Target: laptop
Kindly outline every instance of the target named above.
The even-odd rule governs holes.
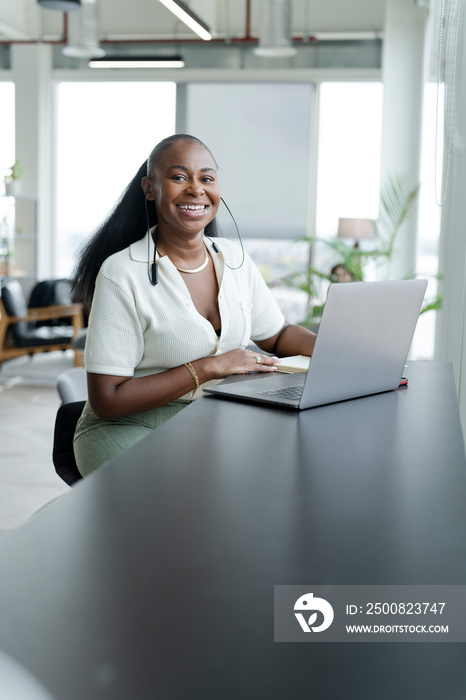
[[[230,377],[216,385],[204,388],[205,394],[253,402],[260,402],[300,410],[397,389],[402,379],[406,362],[427,286],[427,279],[393,281],[337,283],[330,285],[309,367],[306,373],[285,374],[281,373],[261,374],[252,380],[249,375]]]

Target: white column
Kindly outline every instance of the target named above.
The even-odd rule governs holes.
[[[466,53],[462,48],[466,31],[466,9],[463,2],[458,43],[459,48],[456,72],[455,106],[448,185],[445,202],[442,211],[442,221],[440,245],[439,266],[443,276],[441,287],[443,298],[442,310],[438,313],[436,343],[436,359],[452,362],[459,396],[459,402],[463,428],[466,435],[466,334],[465,325],[466,303],[466,137]],[[448,134],[444,134],[446,145]],[[456,26],[450,30],[456,33]],[[454,37],[450,36],[449,41],[454,41]],[[446,122],[450,119],[447,113]]]
[[[52,277],[52,219],[51,214],[52,192],[52,121],[51,90],[52,46],[43,44],[12,44],[12,71],[15,87],[16,131],[15,140],[16,156],[23,166],[22,193],[36,196],[38,201],[37,242],[37,278],[42,279]]]
[[[188,87],[186,83],[177,83],[176,90],[176,133],[186,133],[187,129],[188,94]]]
[[[427,11],[415,5],[412,0],[387,0],[386,11],[382,63],[382,71],[384,90],[381,179],[382,189],[389,179],[398,176],[407,176],[409,185],[415,186],[420,180],[422,111],[424,76],[424,53],[427,18]],[[401,278],[415,270],[416,253],[417,217],[415,213],[404,224],[398,235],[396,252],[388,274],[393,278]]]

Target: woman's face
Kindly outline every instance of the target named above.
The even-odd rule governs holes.
[[[159,228],[183,233],[199,233],[216,215],[220,202],[220,191],[217,179],[217,165],[210,152],[203,146],[195,142],[181,141],[172,146],[164,152],[158,164],[151,184],[157,210]]]

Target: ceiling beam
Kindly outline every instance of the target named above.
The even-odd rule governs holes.
[[[8,39],[19,40],[27,40],[33,38],[23,30],[17,28],[10,24],[0,20],[0,35],[5,35]]]

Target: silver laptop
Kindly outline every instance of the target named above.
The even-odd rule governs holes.
[[[306,373],[284,374],[262,374],[252,379],[247,375],[231,377],[214,386],[203,389],[207,394],[281,406],[300,410],[396,389],[400,384],[427,286],[427,279],[393,281],[337,283],[330,285],[309,368]]]

